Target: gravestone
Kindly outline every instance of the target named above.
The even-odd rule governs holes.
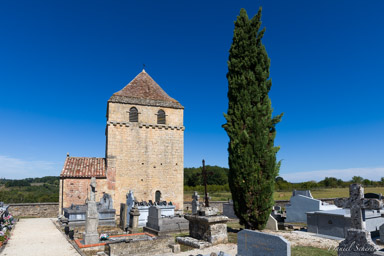
[[[99,216],[99,226],[115,226],[116,224],[115,217],[116,211],[113,207],[112,197],[105,192],[103,196],[100,200],[100,202],[96,203],[97,209]],[[83,205],[73,205],[73,204],[69,207],[64,209],[64,215],[65,219],[61,219],[62,223],[67,222],[70,227],[79,226],[84,226],[86,217],[87,208],[87,204]]]
[[[200,197],[196,191],[195,190],[192,196],[192,214],[197,214],[200,205],[199,200]]]
[[[382,225],[381,225],[379,229],[379,234],[380,236],[379,241],[382,243],[380,244],[384,244],[384,224]]]
[[[276,219],[270,214],[266,225],[265,228],[266,229],[274,231],[278,231],[278,223]]]
[[[230,199],[228,202],[223,204],[223,215],[227,216],[229,218],[233,219],[237,219],[237,217],[234,212],[233,203],[232,199],[231,201]]]
[[[364,188],[359,184],[351,184],[349,190],[350,198],[341,198],[335,199],[335,205],[345,208],[350,208],[351,216],[351,224],[352,228],[348,229],[347,233],[347,237],[339,244],[338,249],[338,256],[357,256],[372,255],[378,251],[378,247],[372,241],[370,233],[366,230],[365,219],[365,209],[382,209],[382,202],[377,199],[364,198]]]
[[[143,205],[140,205],[140,203],[137,207],[140,213],[139,220],[139,224],[138,222],[139,227],[144,227],[148,221],[149,209],[152,205],[147,203],[148,202],[144,202]],[[164,201],[156,205],[161,209],[161,215],[164,216],[174,216],[175,214],[175,205],[174,207],[171,203],[167,203],[166,201]]]
[[[350,209],[346,208],[344,209],[340,209],[327,211],[307,212],[307,231],[314,233],[342,238],[346,238],[348,229],[352,228]],[[370,232],[372,236],[377,236],[379,232],[380,226],[384,224],[384,219],[381,214],[384,214],[384,210],[365,210],[365,218],[366,230]]]
[[[127,221],[127,205],[123,203],[121,203],[120,206],[120,221],[119,225],[121,229],[125,231],[126,230],[128,226]]]
[[[339,209],[334,205],[330,205],[320,200],[314,199],[311,194],[309,190],[303,191],[298,191],[294,190],[290,199],[290,203],[286,205],[286,217],[285,222],[298,223],[307,223],[307,217],[306,212],[310,212]]]
[[[151,206],[149,209],[148,221],[143,229],[144,232],[147,232],[158,236],[162,236],[171,233],[181,233],[189,230],[189,223],[186,219],[181,216],[163,216],[161,209],[157,206]]]
[[[129,227],[133,229],[133,230],[138,228],[138,222],[140,213],[139,212],[137,207],[135,206],[130,210],[129,215],[130,213],[130,222]]]
[[[238,251],[237,256],[291,256],[291,250],[290,243],[285,239],[279,236],[260,232],[258,231],[248,230],[246,229],[238,232],[238,240],[237,245]]]
[[[161,208],[162,215],[169,216],[174,216],[175,212],[175,207],[171,202],[167,203],[166,201],[160,201],[156,202],[156,199],[161,199],[161,193],[158,193],[154,203],[152,200],[139,202],[135,200],[133,191],[130,189],[126,196],[126,202],[125,207],[120,207],[120,227],[124,230],[130,227],[130,212],[133,207],[137,207],[139,213],[138,218],[138,227],[144,227],[148,220],[148,215],[149,209],[152,205],[156,205]],[[122,219],[125,217],[125,220]]]
[[[103,196],[100,201],[100,208],[103,209],[113,209],[113,202],[112,198],[109,194],[105,193],[103,193]]]
[[[130,217],[129,213],[134,206],[135,202],[134,194],[132,190],[129,190],[129,193],[127,193],[126,198],[126,229],[129,226],[130,222]]]
[[[90,198],[87,202],[87,207],[86,220],[84,238],[84,244],[88,245],[89,244],[95,244],[99,242],[99,235],[97,231],[99,216],[95,199],[96,187],[96,178],[92,176],[90,185],[91,189]]]

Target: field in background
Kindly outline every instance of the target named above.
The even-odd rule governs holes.
[[[318,199],[321,198],[326,198],[349,197],[349,188],[328,188],[324,189],[312,189],[311,192],[313,197]],[[209,193],[212,201],[228,201],[228,199],[231,199],[231,192],[215,192]],[[274,193],[274,200],[289,200],[292,194],[292,191],[278,191]],[[384,187],[369,187],[365,189],[365,193],[380,193],[384,194]],[[193,191],[184,191],[184,201],[192,201],[192,197]],[[204,192],[199,192],[200,198],[202,201],[204,196]]]

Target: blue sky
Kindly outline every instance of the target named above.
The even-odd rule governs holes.
[[[263,40],[271,60],[272,89],[270,95],[276,115],[284,111],[282,122],[278,124],[275,144],[282,146],[277,158],[282,160],[280,175],[291,181],[319,180],[331,176],[347,180],[356,175],[376,180],[384,175],[383,151],[384,135],[383,93],[384,39],[383,1],[330,0],[314,1],[284,0],[264,1],[63,1],[0,1],[0,90],[0,177],[11,178],[38,177],[49,175],[59,175],[67,152],[74,156],[104,157],[105,144],[106,103],[111,95],[122,88],[140,72],[145,63],[146,70],[169,95],[178,100],[185,108],[185,167],[200,166],[203,157],[209,165],[227,166],[227,136],[221,125],[225,123],[223,114],[227,109],[227,60],[233,34],[233,23],[241,8],[245,8],[250,16],[256,15],[259,5],[263,7],[263,25],[267,29]]]

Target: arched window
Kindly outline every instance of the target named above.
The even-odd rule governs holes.
[[[137,108],[133,107],[131,107],[129,111],[129,122],[138,122],[138,112]]]
[[[157,114],[157,124],[166,124],[166,116],[164,111],[163,110],[159,110]]]
[[[159,203],[161,199],[161,193],[158,189],[155,193],[155,202]]]

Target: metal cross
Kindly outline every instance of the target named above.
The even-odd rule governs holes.
[[[202,169],[202,173],[203,179],[205,190],[205,206],[208,207],[209,207],[209,197],[207,191],[207,178],[208,174],[212,174],[213,173],[208,173],[206,170],[205,165],[205,161],[203,158],[202,162],[203,166]]]
[[[336,206],[344,208],[350,208],[351,220],[353,229],[358,229],[362,230],[366,228],[365,222],[365,209],[376,210],[381,209],[383,205],[381,200],[368,198],[364,198],[364,188],[359,184],[351,184],[349,189],[350,197],[348,198],[337,198],[334,202]]]

